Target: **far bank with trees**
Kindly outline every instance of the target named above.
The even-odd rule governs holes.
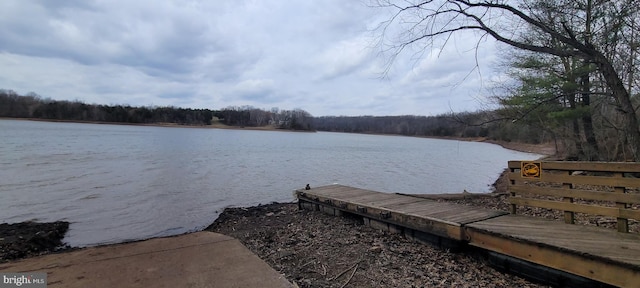
[[[237,106],[224,108],[219,110],[199,109],[189,109],[173,107],[135,107],[127,105],[106,105],[88,104],[76,101],[57,101],[43,98],[34,93],[20,95],[10,90],[0,90],[0,117],[85,122],[141,124],[170,124],[190,126],[209,127],[250,128],[280,129],[306,131],[320,131],[393,135],[481,140],[486,139],[500,141],[538,144],[553,141],[551,134],[530,125],[525,121],[514,123],[507,121],[490,121],[500,115],[500,111],[488,111],[451,113],[435,116],[416,116],[412,115],[394,116],[330,116],[314,117],[303,109],[285,110],[274,108],[266,110],[248,106]],[[478,125],[468,123],[484,123]]]

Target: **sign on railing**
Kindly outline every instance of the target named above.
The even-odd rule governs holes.
[[[510,170],[509,177],[510,181],[509,190],[511,196],[509,200],[511,213],[515,215],[517,206],[525,206],[564,211],[564,221],[573,225],[575,213],[581,213],[615,218],[619,232],[629,232],[629,219],[640,220],[640,180],[637,176],[640,172],[640,163],[618,162],[584,162],[562,161],[509,161],[508,166]]]
[[[541,176],[541,170],[542,172],[541,163],[539,162],[526,162],[524,160],[521,164],[521,177],[526,178],[540,178]]]

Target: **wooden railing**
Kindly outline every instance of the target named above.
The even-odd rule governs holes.
[[[508,166],[510,170],[509,200],[511,213],[515,215],[517,206],[529,206],[564,211],[564,221],[571,224],[575,224],[575,213],[615,217],[617,221],[617,228],[619,232],[629,232],[629,219],[640,220],[640,211],[637,204],[640,204],[640,195],[638,188],[640,188],[640,162],[576,162],[554,161],[509,161]]]

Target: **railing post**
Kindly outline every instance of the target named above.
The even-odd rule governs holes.
[[[617,217],[617,228],[618,232],[622,232],[625,233],[629,232],[628,219],[624,218]],[[627,203],[616,202],[616,207],[620,209],[626,209],[627,207]],[[614,193],[625,193],[625,187],[614,187]],[[624,177],[623,173],[614,173],[614,177],[620,177],[620,178]]]
[[[564,211],[564,222],[568,224],[574,224],[575,222],[575,216],[574,212],[570,211]],[[574,199],[571,197],[564,197],[562,198],[563,202],[573,203]],[[566,189],[573,189],[573,185],[570,183],[563,183],[563,188]],[[568,171],[568,175],[572,175],[572,171]]]
[[[515,197],[515,192],[513,192],[511,191],[511,187],[515,185],[516,181],[510,179],[509,182],[508,193],[509,191],[509,197]],[[516,208],[517,208],[516,204],[511,204],[510,203],[509,208],[511,214],[516,214]],[[514,173],[516,169],[514,168],[510,168],[510,174]],[[509,176],[510,178],[510,175]]]

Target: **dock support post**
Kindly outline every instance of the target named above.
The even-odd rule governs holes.
[[[568,224],[574,224],[575,222],[575,216],[574,212],[568,211],[564,211],[564,222]],[[563,197],[562,200],[564,202],[573,203],[574,199],[570,197]],[[563,183],[563,188],[566,189],[573,189],[573,185],[570,183]],[[572,175],[572,171],[568,171],[568,175]]]
[[[629,230],[628,219],[619,217],[615,220],[617,220],[617,228],[618,232],[626,233],[630,231]],[[620,193],[624,194],[626,189],[624,188],[626,187],[614,187],[614,192],[616,193]],[[627,208],[627,204],[625,203],[616,202],[616,207],[621,209],[625,209]],[[623,173],[614,173],[614,177],[618,177],[622,178],[624,176]]]

